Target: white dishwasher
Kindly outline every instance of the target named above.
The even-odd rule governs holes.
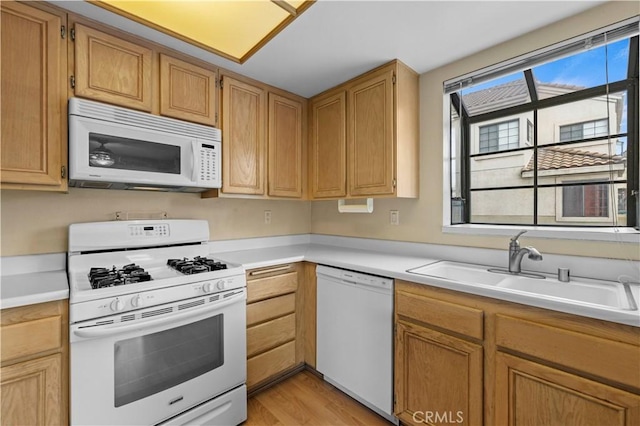
[[[393,415],[393,279],[386,278],[319,265],[317,271],[317,354],[316,367],[327,381],[394,423],[398,421]]]

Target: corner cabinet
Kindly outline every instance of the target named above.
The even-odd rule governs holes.
[[[374,197],[378,196],[414,198],[418,196],[418,148],[419,144],[418,99],[418,75],[404,64],[397,60],[376,69],[312,99],[310,123],[311,133],[310,174],[312,198]]]
[[[40,5],[36,7],[15,1],[2,1],[0,5],[1,17],[1,89],[2,97],[0,117],[1,123],[1,180],[3,189],[29,189],[53,191],[67,191],[66,170],[67,163],[66,68],[67,64],[66,31],[66,14]]]
[[[145,46],[76,23],[74,27],[75,53],[74,94],[78,96],[147,112],[152,112],[152,83],[153,51]]]
[[[640,424],[640,328],[588,318],[407,282],[396,281],[396,305],[395,414],[406,424],[429,424],[452,423],[478,425],[614,425],[627,426]]]
[[[310,157],[309,178],[311,186],[310,190],[312,198],[341,198],[347,195],[346,186],[347,175],[346,166],[346,91],[338,90],[310,100],[311,121],[310,126]]]
[[[268,93],[268,195],[274,197],[301,198],[303,194],[303,122],[304,106],[302,101],[285,97],[274,93]]]
[[[303,118],[306,113],[306,100],[280,91],[273,91],[267,86],[241,79],[235,76],[221,74],[222,105],[221,114],[223,149],[223,184],[221,196],[256,196],[260,198],[303,198],[304,181],[305,135],[306,128]]]
[[[67,353],[68,333],[67,300],[1,310],[1,342],[2,348],[0,374],[1,380],[0,387],[2,396],[1,407],[2,425],[60,425],[68,423],[68,358]]]

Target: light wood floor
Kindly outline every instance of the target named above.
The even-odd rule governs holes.
[[[311,425],[333,426],[344,425],[388,426],[392,424],[308,371],[302,371],[294,376],[248,399],[248,420],[243,424],[247,426],[262,425],[284,425],[288,426]]]

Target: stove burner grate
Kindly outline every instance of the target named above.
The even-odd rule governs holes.
[[[227,269],[227,265],[208,258],[198,256],[190,260],[186,258],[182,259],[168,259],[167,264],[172,268],[180,272],[188,275],[202,273],[219,270]]]
[[[91,286],[94,289],[124,285],[148,281],[152,280],[150,274],[136,264],[128,264],[119,269],[114,266],[110,269],[106,268],[91,268],[88,275]]]

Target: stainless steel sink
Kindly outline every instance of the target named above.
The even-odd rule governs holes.
[[[441,261],[407,270],[410,273],[472,285],[488,287],[492,287],[499,291],[515,294],[533,295],[542,299],[555,300],[561,299],[570,303],[596,305],[608,308],[627,310],[637,310],[636,300],[639,295],[634,296],[629,286],[616,282],[595,280],[584,278],[574,278],[569,282],[562,282],[550,275],[534,278],[518,275],[491,272],[487,266],[446,261]]]

